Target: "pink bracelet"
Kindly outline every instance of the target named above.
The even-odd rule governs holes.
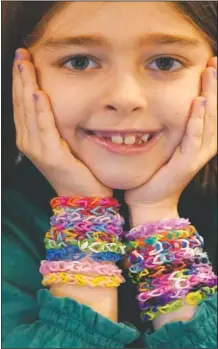
[[[131,229],[130,232],[125,235],[125,237],[129,240],[134,240],[139,238],[143,238],[143,237],[151,234],[155,234],[164,230],[170,230],[175,229],[184,228],[190,225],[190,221],[187,219],[181,218],[177,218],[179,219],[162,220],[152,223],[143,224]]]
[[[41,265],[39,270],[42,275],[46,275],[53,272],[68,272],[82,274],[96,275],[115,276],[120,276],[122,272],[122,270],[117,267],[117,266],[110,262],[103,262],[103,263],[92,261],[89,259],[83,259],[80,261],[53,261],[43,260],[41,261]]]

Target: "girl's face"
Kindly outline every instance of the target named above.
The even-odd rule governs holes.
[[[31,48],[40,86],[49,96],[55,116],[56,124],[62,138],[67,141],[74,155],[87,165],[98,179],[107,186],[112,188],[129,189],[143,184],[165,163],[169,160],[173,152],[182,139],[189,115],[193,99],[201,93],[201,75],[213,53],[207,42],[192,24],[178,13],[176,9],[166,2],[127,2],[91,3],[77,2],[67,4],[52,18],[47,26],[44,37],[37,45]],[[161,131],[152,146],[144,144],[138,146],[139,151],[131,152],[134,146],[129,145],[130,151],[124,153],[115,146],[116,150],[111,148],[112,142],[107,140],[109,147],[97,141],[98,137],[89,137],[80,130],[106,131],[105,135],[99,132],[99,137],[113,137],[114,142],[124,141],[124,132],[130,142],[137,131],[145,135],[151,131]],[[83,55],[79,59],[76,55]]]

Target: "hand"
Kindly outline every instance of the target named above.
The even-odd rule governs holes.
[[[14,60],[13,71],[13,95],[14,117],[16,132],[16,143],[19,150],[25,154],[48,180],[59,196],[102,196],[100,197],[112,196],[112,190],[106,187],[96,179],[89,169],[80,161],[74,157],[68,145],[60,136],[55,124],[54,116],[52,110],[48,97],[43,91],[39,89],[36,78],[35,69],[33,65],[30,61],[30,53],[25,49],[19,49],[19,59]]]
[[[210,61],[202,76],[202,93],[194,101],[190,117],[188,121],[185,134],[181,143],[176,149],[169,162],[165,165],[145,184],[137,188],[129,190],[125,193],[125,200],[129,207],[132,215],[132,225],[145,223],[146,215],[149,221],[170,218],[178,218],[177,207],[180,195],[184,189],[204,165],[213,157],[217,154],[217,82],[216,78],[217,70],[217,57],[213,57]],[[201,103],[206,99],[206,104],[204,107]]]

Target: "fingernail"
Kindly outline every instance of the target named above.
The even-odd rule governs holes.
[[[213,70],[213,75],[216,80],[217,78],[217,70]]]
[[[23,70],[23,66],[19,64],[17,65],[19,72],[22,72]]]
[[[201,106],[204,107],[205,107],[206,103],[206,100],[205,99],[201,101]]]
[[[17,50],[15,51],[15,55],[14,59],[17,60],[22,59],[22,57],[21,53]]]
[[[35,93],[33,93],[33,97],[35,101],[38,101],[39,100],[39,96]]]

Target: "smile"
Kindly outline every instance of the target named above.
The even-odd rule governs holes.
[[[130,130],[126,131],[97,131],[93,130],[81,129],[83,136],[90,141],[95,142],[96,144],[105,148],[109,151],[116,153],[129,155],[147,151],[151,149],[157,142],[162,134],[162,130],[146,131],[141,132],[131,131]]]

